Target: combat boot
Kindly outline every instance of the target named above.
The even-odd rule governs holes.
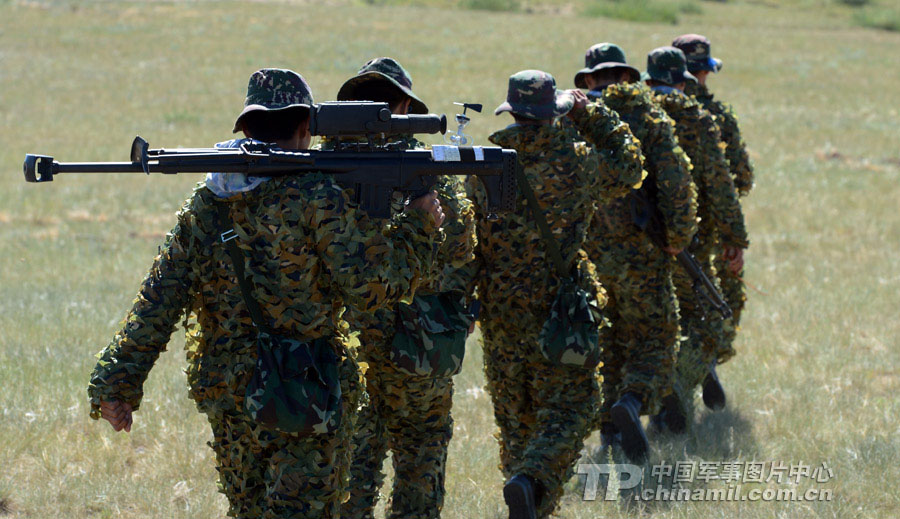
[[[637,394],[630,392],[622,396],[611,408],[610,413],[614,424],[620,433],[620,439],[623,450],[629,460],[637,463],[646,461],[649,449],[649,443],[640,419],[641,399]]]
[[[680,400],[676,394],[672,393],[662,400],[663,409],[658,414],[654,415],[650,418],[650,424],[653,430],[658,433],[669,432],[675,434],[683,434],[687,429],[687,421],[686,412]]]
[[[710,367],[709,371],[703,383],[702,390],[702,399],[707,408],[714,410],[720,410],[724,408],[726,404],[726,395],[724,389],[719,380],[715,368],[715,362]]]
[[[504,498],[509,510],[509,519],[537,519],[537,507],[536,492],[538,484],[534,479],[529,476],[522,474],[518,474],[509,480],[503,488],[503,492]]]
[[[609,422],[603,422],[600,427],[601,447],[604,451],[619,444],[621,440],[619,432],[613,423]]]

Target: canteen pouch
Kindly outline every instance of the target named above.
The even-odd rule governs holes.
[[[594,369],[600,363],[600,328],[603,322],[602,315],[595,299],[573,280],[569,279],[563,282],[551,307],[549,317],[543,325],[539,338],[539,348],[544,357],[554,363],[576,366],[587,369]]]
[[[465,345],[469,326],[473,319],[463,306],[460,300],[452,294],[421,295],[415,296],[410,304],[401,303],[397,305],[397,323],[389,354],[390,360],[397,369],[407,375],[433,378],[450,377],[460,372],[465,352]]]
[[[333,432],[339,427],[342,417],[340,378],[338,364],[339,360],[330,341],[323,338],[310,342],[304,342],[260,331],[257,341],[257,360],[253,374],[247,386],[244,402],[244,410],[253,421],[268,429],[300,435],[326,434]]]

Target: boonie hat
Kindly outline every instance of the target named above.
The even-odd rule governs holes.
[[[585,54],[585,67],[576,73],[574,80],[576,88],[588,88],[584,78],[587,75],[599,70],[608,69],[620,69],[628,71],[630,76],[630,82],[638,81],[640,77],[640,72],[634,67],[627,65],[624,51],[618,45],[611,43],[599,43],[589,48]]]
[[[685,54],[679,49],[671,46],[656,48],[648,54],[647,71],[642,75],[642,79],[651,79],[669,85],[674,85],[683,82],[692,82],[696,83],[697,79],[687,71]]]
[[[723,64],[721,60],[711,57],[711,45],[709,39],[704,36],[697,34],[685,34],[675,39],[672,43],[673,46],[682,50],[686,57],[687,61],[687,67],[690,72],[695,72],[705,70],[715,73],[722,69]]]
[[[509,77],[507,100],[495,109],[495,115],[505,112],[510,112],[517,115],[537,120],[548,119],[562,116],[569,112],[574,104],[574,97],[568,93],[557,89],[555,79],[548,73],[537,70],[523,70]]]
[[[246,114],[256,111],[280,111],[299,107],[309,109],[314,102],[310,86],[300,75],[290,69],[261,69],[253,73],[249,80],[246,97],[243,110],[237,118],[233,130],[233,134],[241,130],[241,120]]]
[[[387,81],[411,98],[409,112],[413,114],[428,114],[428,109],[424,102],[413,93],[411,76],[397,61],[389,57],[379,57],[371,60],[364,65],[353,78],[348,79],[341,87],[337,95],[338,101],[361,100],[357,92],[361,86],[371,81]]]

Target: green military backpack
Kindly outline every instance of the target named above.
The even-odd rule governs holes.
[[[452,376],[460,372],[465,352],[465,345],[469,326],[473,318],[463,307],[461,299],[450,293],[418,295],[409,304],[398,303],[396,329],[390,351],[390,360],[400,371],[412,376],[438,378]]]
[[[339,359],[330,338],[324,337],[311,341],[302,341],[272,333],[253,294],[252,282],[244,275],[244,258],[234,239],[236,235],[232,229],[221,234],[221,238],[227,249],[246,305],[257,328],[257,358],[254,371],[245,391],[244,412],[256,423],[267,429],[304,436],[334,432],[340,425],[342,417],[342,396],[339,373]],[[225,229],[230,220],[228,206],[224,203],[218,204],[220,228]]]

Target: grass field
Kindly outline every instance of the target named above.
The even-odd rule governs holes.
[[[731,401],[722,413],[697,412],[697,425],[685,439],[653,438],[653,461],[761,461],[831,467],[834,477],[829,483],[799,486],[831,489],[833,501],[798,503],[687,503],[626,506],[623,501],[580,502],[580,486],[573,480],[561,517],[745,518],[800,517],[868,518],[900,516],[900,299],[900,88],[900,34],[864,29],[820,2],[780,8],[778,3],[702,3],[702,12],[682,14],[677,25],[638,24],[560,14],[511,14],[409,7],[375,7],[317,2],[77,3],[0,0],[0,421],[0,517],[68,518],[219,517],[225,512],[225,498],[216,493],[208,427],[186,396],[181,333],[177,333],[146,384],[146,399],[129,436],[89,420],[85,388],[94,357],[115,332],[176,211],[198,177],[88,176],[61,178],[48,186],[25,185],[19,168],[25,153],[47,153],[61,160],[125,160],[133,135],[142,134],[153,147],[204,146],[227,138],[250,72],[267,65],[293,68],[309,79],[318,100],[327,100],[361,63],[376,55],[396,56],[413,74],[416,90],[433,111],[453,113],[452,101],[482,102],[488,110],[470,125],[479,142],[509,121],[489,114],[504,97],[507,76],[523,68],[547,69],[567,89],[588,45],[615,40],[641,68],[647,51],[685,32],[705,33],[727,66],[711,85],[737,108],[757,169],[757,187],[744,203],[753,243],[748,255],[748,281],[754,286],[738,345],[740,355],[720,370]],[[456,429],[450,453],[444,518],[505,518],[489,400],[484,390],[476,335],[457,385],[454,411]]]

